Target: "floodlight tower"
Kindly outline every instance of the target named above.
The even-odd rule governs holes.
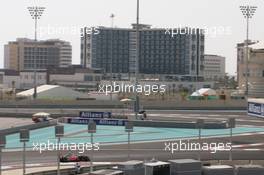
[[[28,7],[28,10],[31,16],[35,23],[35,31],[34,48],[34,64],[33,62],[34,66],[34,91],[33,98],[36,99],[37,97],[37,78],[36,80],[37,74],[36,76],[37,72],[37,53],[38,55],[37,48],[37,27],[38,21],[42,15],[45,9],[45,7],[31,6],[33,7]]]
[[[113,14],[112,13],[110,17],[111,19],[111,38],[110,53],[110,83],[113,89],[113,40],[114,36],[113,38],[114,23],[114,19],[115,15]],[[111,91],[110,96],[111,102],[112,100],[112,94],[113,94]]]
[[[248,96],[248,84],[249,68],[248,66],[249,62],[248,64],[249,58],[249,46],[248,48],[249,44],[249,21],[253,16],[254,15],[257,8],[256,6],[252,6],[246,5],[248,6],[240,6],[240,9],[243,15],[246,19],[246,38],[245,42],[246,50],[246,72],[245,76],[246,78],[245,82],[246,86],[245,95]]]
[[[139,43],[140,45],[139,36],[139,0],[137,0],[137,9],[136,26],[136,51],[135,68],[135,89],[136,89],[138,85],[139,67],[139,47],[140,49]],[[134,109],[136,119],[138,118],[139,106],[139,97],[137,92],[135,90],[135,94]]]

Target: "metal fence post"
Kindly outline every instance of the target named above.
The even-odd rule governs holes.
[[[20,142],[24,143],[23,144],[23,175],[27,174],[26,173],[26,142],[28,142],[30,137],[30,134],[28,129],[21,129],[20,132]]]
[[[57,175],[58,175],[62,174],[60,172],[60,147],[61,137],[65,136],[64,135],[64,126],[62,125],[56,125],[55,128],[55,136],[57,139],[57,148],[56,146],[57,152]]]
[[[233,135],[233,128],[235,128],[236,123],[235,118],[230,118],[228,122],[228,126],[230,129],[230,140],[231,148],[229,152],[229,160],[232,161],[233,161],[232,149]]]
[[[0,175],[2,175],[2,149],[5,147],[6,143],[6,136],[1,134],[0,137]]]
[[[198,160],[201,160],[201,151],[202,153],[201,147],[202,143],[201,142],[201,138],[202,132],[201,134],[202,129],[204,126],[204,120],[202,119],[197,119],[196,124],[196,128],[200,129],[199,130],[199,136],[198,134],[199,142],[200,147],[199,145],[200,150],[199,148]]]
[[[90,120],[88,124],[88,133],[92,134],[91,135],[91,143],[92,147],[91,154],[90,162],[91,164],[90,169],[90,173],[94,172],[93,171],[93,149],[94,151],[93,145],[93,141],[94,143],[93,138],[93,134],[96,133],[96,123],[92,120]]]
[[[130,121],[128,121],[127,123],[126,121],[125,130],[128,134],[128,146],[127,144],[128,148],[127,146],[128,156],[128,161],[130,158],[130,139],[131,141],[130,136],[131,132],[133,132],[133,123]]]

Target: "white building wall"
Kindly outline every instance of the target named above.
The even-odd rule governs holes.
[[[17,89],[18,87],[19,89],[21,81],[19,77],[20,76],[3,76],[3,87],[8,88],[13,88],[13,87]]]
[[[18,89],[28,89],[34,87],[34,72],[20,72],[20,88]],[[36,82],[37,86],[47,84],[47,79],[46,75],[47,76],[46,72],[37,72],[36,80],[37,80]]]
[[[205,79],[215,80],[218,79],[224,78],[225,74],[225,57],[220,56],[216,55],[205,55],[204,58],[204,75]]]
[[[10,65],[9,60],[10,62],[10,56],[9,47],[10,46],[6,45],[4,47],[4,68],[6,69],[10,69]]]
[[[60,43],[60,52],[59,67],[69,67],[71,65],[72,59],[72,48],[70,44],[71,43],[65,42],[64,43]]]
[[[51,74],[50,77],[50,82],[57,81],[72,81],[70,82],[77,81],[83,81],[84,79],[84,75],[79,73],[75,73],[77,74],[66,75],[62,74]]]
[[[79,88],[85,90],[94,90],[98,89],[98,85],[100,82],[101,78],[101,74],[87,73],[76,73],[74,74],[69,74],[71,75],[63,74],[52,74],[49,76],[49,80],[50,84],[54,84],[64,86],[74,88],[72,89]]]

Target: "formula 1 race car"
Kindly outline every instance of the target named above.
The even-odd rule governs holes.
[[[87,156],[83,155],[78,155],[71,153],[69,153],[65,155],[60,157],[60,162],[89,162],[90,160],[91,159]]]

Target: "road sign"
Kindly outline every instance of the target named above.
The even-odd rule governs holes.
[[[230,118],[228,124],[229,128],[235,128],[236,122],[235,123],[235,118]]]
[[[5,147],[6,143],[6,136],[2,134],[0,134],[0,148],[3,147]]]
[[[264,118],[264,101],[263,103],[257,102],[253,102],[249,101],[248,104],[248,115],[251,116],[261,117]]]
[[[55,126],[55,136],[58,137],[63,137],[64,135],[64,126],[62,125],[59,125]]]
[[[94,121],[90,120],[88,124],[88,133],[96,133],[96,123]]]
[[[30,137],[30,134],[28,129],[21,129],[20,132],[20,142],[28,142]]]
[[[196,124],[196,128],[201,129],[204,127],[204,120],[202,119],[197,119]]]
[[[133,132],[133,122],[129,121],[127,123],[126,121],[125,127],[125,131],[128,132]]]

